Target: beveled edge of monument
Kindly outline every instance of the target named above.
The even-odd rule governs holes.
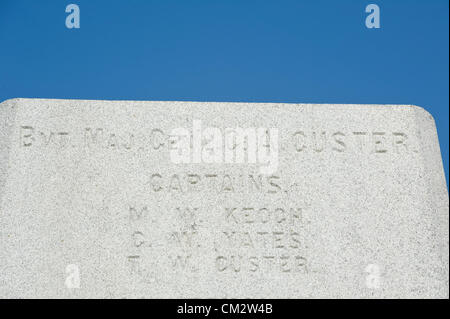
[[[0,105],[7,104],[13,104],[13,105],[22,101],[32,100],[53,101],[66,101],[93,102],[116,103],[132,102],[139,103],[153,102],[160,103],[171,103],[175,102],[188,103],[222,104],[233,104],[248,105],[248,104],[255,105],[255,104],[266,105],[320,105],[324,106],[329,105],[338,105],[354,107],[358,106],[373,107],[401,107],[412,108],[426,117],[428,117],[435,122],[433,115],[428,110],[421,106],[413,104],[375,104],[353,103],[306,103],[284,102],[258,102],[236,101],[200,101],[184,100],[180,101],[170,100],[124,100],[120,99],[114,100],[104,100],[82,99],[43,98],[9,98],[0,103]]]

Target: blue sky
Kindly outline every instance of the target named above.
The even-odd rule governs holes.
[[[425,107],[436,119],[446,174],[448,182],[449,134],[449,2],[444,0],[370,0],[246,1],[220,0],[160,1],[138,0],[118,1],[80,0],[64,1],[0,0],[0,100],[17,97],[104,99],[223,101],[327,103],[414,104]],[[65,28],[65,7],[72,2],[78,4],[81,10],[81,29]],[[381,29],[365,28],[365,6],[376,3],[381,8]]]

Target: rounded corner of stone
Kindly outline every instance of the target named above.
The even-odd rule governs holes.
[[[24,99],[22,98],[11,98],[0,102],[0,109],[5,106],[8,105],[14,106],[22,100]]]
[[[424,107],[417,105],[408,105],[409,107],[413,109],[416,116],[420,117],[425,120],[430,121],[435,124],[435,120],[432,114]]]

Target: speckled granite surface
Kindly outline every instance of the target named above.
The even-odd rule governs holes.
[[[448,196],[434,120],[424,109],[415,106],[383,105],[341,105],[107,101],[12,99],[0,104],[0,298],[240,298],[448,298],[448,241]],[[234,139],[228,144],[226,131],[243,132],[249,133],[244,140]],[[228,158],[226,154],[228,150],[240,150],[245,157]],[[179,144],[184,131],[188,142]]]

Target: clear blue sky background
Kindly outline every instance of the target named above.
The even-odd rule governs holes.
[[[46,1],[0,0],[0,100],[17,97],[106,99],[226,101],[340,103],[413,104],[422,106],[432,113],[437,123],[446,174],[448,182],[449,133],[449,2],[444,0],[351,0],[241,1],[225,0],[154,1],[142,0],[104,1],[96,0]],[[71,31],[65,27],[65,6],[71,3],[79,4],[81,11],[81,29]],[[366,29],[365,24],[365,6],[371,3],[377,3],[381,10],[381,29]]]

